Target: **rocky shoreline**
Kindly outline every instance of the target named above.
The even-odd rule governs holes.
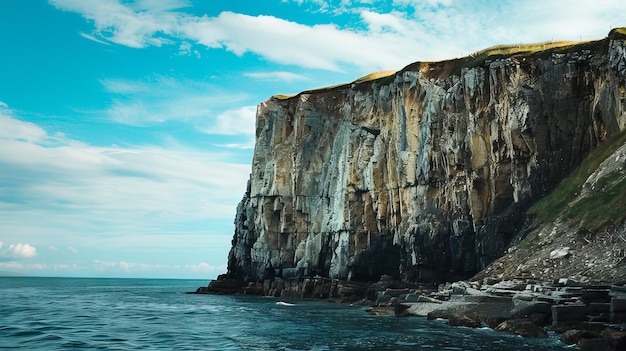
[[[550,330],[559,334],[561,341],[569,345],[575,345],[582,350],[626,350],[626,283],[599,284],[582,284],[570,279],[562,279],[552,282],[542,282],[530,279],[499,280],[488,278],[479,281],[462,281],[437,285],[414,286],[395,280],[389,276],[384,276],[376,283],[360,283],[320,277],[288,279],[277,278],[260,283],[244,284],[240,281],[221,276],[205,287],[200,287],[193,294],[241,294],[296,298],[318,298],[369,306],[368,314],[394,314],[399,317],[416,316],[432,319],[446,319],[450,325],[476,328],[486,326],[496,331],[513,333],[525,337],[547,337]]]

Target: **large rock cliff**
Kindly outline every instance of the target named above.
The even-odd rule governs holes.
[[[434,63],[414,63],[390,76],[301,93],[292,97],[276,96],[259,105],[257,115],[256,144],[249,186],[237,210],[232,250],[229,255],[227,277],[240,282],[263,282],[279,277],[286,279],[318,276],[350,281],[376,281],[384,274],[406,282],[450,280],[469,277],[502,255],[527,221],[526,209],[553,189],[576,168],[597,145],[626,128],[626,44],[623,30],[613,30],[605,40],[567,45],[543,44],[531,47],[491,49],[466,58]]]

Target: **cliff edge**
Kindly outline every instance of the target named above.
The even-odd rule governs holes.
[[[626,29],[614,29],[605,40],[577,43],[544,43],[535,45],[494,47],[465,58],[439,62],[416,62],[399,71],[361,79],[349,84],[303,92],[294,96],[276,96],[258,105],[254,158],[248,188],[237,210],[236,227],[228,260],[228,273],[219,279],[240,286],[310,278],[372,283],[384,275],[407,283],[448,281],[468,278],[476,274],[508,276],[532,274],[546,278],[580,274],[587,266],[555,269],[555,265],[585,252],[585,246],[600,242],[597,233],[610,233],[612,270],[622,272],[611,276],[626,278],[623,261],[626,238],[624,220],[626,156],[623,132],[626,128]],[[589,226],[582,225],[581,214],[567,212],[571,204],[596,193],[603,186],[616,190],[618,214]],[[614,146],[586,176],[562,206],[538,203],[579,167],[598,146],[609,143]],[[579,237],[575,244],[562,244],[561,240],[571,240],[568,235]],[[605,278],[599,270],[589,280]],[[600,195],[596,207],[603,203]]]

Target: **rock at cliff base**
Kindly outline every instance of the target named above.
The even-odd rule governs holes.
[[[466,314],[460,313],[454,313],[449,316],[448,320],[448,324],[452,326],[460,326],[472,328],[478,328],[482,326],[480,320],[473,318]]]
[[[513,333],[525,337],[529,337],[538,338],[547,337],[548,335],[545,329],[536,325],[530,321],[524,320],[508,320],[498,325],[495,329],[496,331],[507,332]]]

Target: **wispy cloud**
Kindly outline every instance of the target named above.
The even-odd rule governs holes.
[[[46,246],[55,245],[49,233],[63,227],[65,240],[72,241],[72,235],[78,236],[87,231],[93,237],[100,233],[126,233],[131,231],[137,234],[163,230],[184,231],[179,224],[202,221],[212,218],[232,219],[249,174],[249,165],[233,163],[232,155],[180,146],[165,148],[155,146],[117,147],[96,147],[76,140],[56,138],[34,123],[19,120],[10,109],[4,108],[0,113],[0,180],[4,194],[0,199],[0,221],[3,225],[3,233],[12,233],[16,237],[27,232],[49,242]],[[23,245],[18,251],[27,255],[29,247]],[[53,138],[55,143],[46,143]],[[17,252],[15,246],[10,252]]]
[[[198,127],[199,130],[207,134],[232,135],[238,135],[255,136],[256,110],[256,106],[244,106],[244,107],[228,110],[216,116],[215,120],[205,127]]]
[[[138,1],[128,4],[123,4],[118,1],[98,0],[91,1],[73,0],[50,0],[50,3],[60,9],[77,12],[87,19],[93,21],[96,27],[95,33],[105,40],[110,42],[135,48],[142,48],[148,46],[160,46],[173,43],[168,37],[174,34],[178,27],[181,14],[174,11],[180,7],[184,7],[188,4],[178,1],[167,1],[162,4],[157,1]]]
[[[189,273],[194,273],[213,274],[225,271],[227,266],[223,265],[211,265],[205,262],[201,262],[197,264],[174,265],[170,264],[156,264],[120,261],[111,261],[93,260],[93,267],[96,272],[103,273],[111,273],[113,274],[123,272],[125,273],[142,274],[158,272],[177,272],[178,274],[185,271]]]
[[[260,80],[267,81],[276,81],[285,82],[289,83],[297,81],[306,81],[310,79],[303,75],[285,71],[273,71],[271,72],[252,72],[244,73],[244,76]]]
[[[357,1],[296,0],[298,4],[313,3],[321,12],[357,12],[361,14],[360,22],[351,22],[350,27],[342,28],[332,24],[307,25],[272,16],[261,15],[255,16],[231,12],[223,12],[216,16],[197,17],[181,11],[186,3],[173,3],[166,6],[156,6],[156,2],[138,2],[59,0],[51,0],[52,4],[61,9],[78,12],[95,24],[95,32],[102,40],[137,48],[177,44],[187,53],[192,52],[191,44],[230,51],[237,55],[250,52],[276,63],[341,72],[347,67],[357,67],[364,70],[396,69],[417,60],[444,59],[462,55],[493,44],[543,41],[553,39],[573,39],[605,36],[611,25],[623,24],[622,14],[626,12],[626,3],[618,0],[607,0],[600,3],[578,0],[570,1],[566,7],[559,0],[540,0],[509,2],[490,2],[438,0],[394,0],[395,9],[381,0]]]
[[[245,93],[227,93],[209,83],[178,79],[162,76],[156,76],[138,81],[119,79],[104,79],[100,81],[107,92],[111,94],[112,100],[108,109],[102,112],[108,120],[132,126],[144,126],[172,121],[193,124],[199,121],[206,123],[219,123],[221,111],[227,106],[235,105],[244,101],[247,97]]]
[[[82,32],[78,33],[83,37],[89,40],[105,45],[110,46],[111,44],[97,38],[92,35]]]

